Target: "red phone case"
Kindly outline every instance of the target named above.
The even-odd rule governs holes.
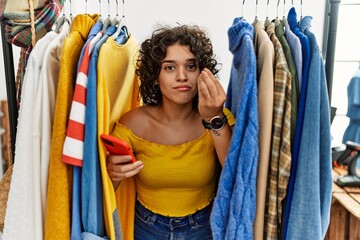
[[[135,162],[136,160],[131,148],[126,141],[123,140],[110,135],[102,134],[101,133],[100,137],[104,145],[109,153],[115,155],[130,155],[132,158],[131,162]]]

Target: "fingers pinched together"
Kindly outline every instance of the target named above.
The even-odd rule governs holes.
[[[223,106],[226,99],[226,94],[220,82],[209,69],[205,68],[205,69],[201,71],[200,75],[198,78],[198,84],[199,102],[198,107],[200,115],[206,120],[208,121],[215,116],[222,115],[223,111]]]

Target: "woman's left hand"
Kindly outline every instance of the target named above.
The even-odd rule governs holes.
[[[210,121],[211,118],[215,116],[219,116],[223,114],[223,106],[226,99],[226,94],[219,81],[209,69],[205,68],[201,72],[198,78],[198,90],[199,100],[198,109],[200,114],[206,121]]]

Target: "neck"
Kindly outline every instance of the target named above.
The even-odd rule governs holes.
[[[163,120],[169,122],[185,122],[185,121],[193,119],[197,112],[193,109],[192,104],[183,105],[169,104],[163,104],[163,105],[159,107],[159,114],[161,115]]]

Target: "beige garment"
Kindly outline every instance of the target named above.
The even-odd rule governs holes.
[[[270,157],[271,137],[272,126],[273,106],[274,71],[274,46],[265,30],[263,21],[258,21],[254,27],[255,29],[255,42],[254,46],[257,59],[258,98],[259,131],[259,156],[257,178],[256,203],[256,211],[254,225],[254,240],[262,240],[264,235],[264,218],[265,212],[266,190]]]

